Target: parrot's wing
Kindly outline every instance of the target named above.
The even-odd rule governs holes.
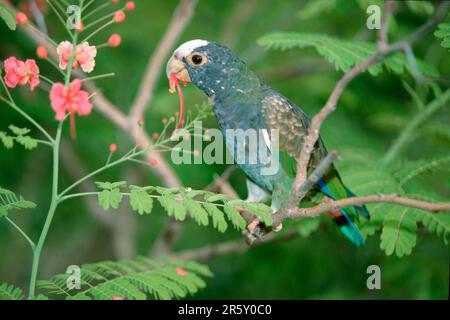
[[[274,129],[278,131],[279,155],[281,167],[290,177],[295,177],[296,171],[296,166],[303,144],[304,138],[307,133],[310,123],[308,116],[297,106],[281,95],[275,92],[265,97],[262,101],[264,113],[269,131]],[[353,222],[357,217],[357,210],[368,217],[368,213],[366,207],[349,207],[340,209],[335,212],[330,212],[329,215],[335,220],[343,234],[355,244],[359,246],[363,245],[364,241]],[[346,188],[334,166],[331,166],[329,172],[319,180],[315,190],[319,191],[331,200],[336,200],[352,196],[353,194]],[[319,139],[311,156],[310,162],[308,166],[308,172],[311,172],[327,154],[326,150],[320,138]],[[276,137],[271,136],[272,140]]]
[[[301,109],[286,98],[275,91],[271,91],[262,101],[262,106],[267,126],[268,132],[271,133],[271,130],[277,130],[278,134],[278,143],[280,163],[284,171],[291,177],[295,177],[297,160],[300,154],[303,144],[304,138],[310,125],[310,121],[308,117]],[[310,170],[316,167],[326,155],[326,150],[320,138],[312,154],[308,169]],[[271,135],[272,140],[277,138]]]

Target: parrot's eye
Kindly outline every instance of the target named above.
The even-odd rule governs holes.
[[[187,61],[190,65],[195,66],[200,66],[207,62],[207,57],[202,54],[197,52],[193,52],[188,56]]]
[[[192,58],[192,62],[197,65],[201,63],[202,61],[202,57],[199,55],[193,55]]]

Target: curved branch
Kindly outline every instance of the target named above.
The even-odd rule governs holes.
[[[276,213],[272,216],[274,221],[280,222],[286,219],[293,219],[307,217],[314,217],[326,212],[332,211],[336,209],[349,207],[352,206],[360,206],[371,203],[391,203],[435,213],[440,212],[445,212],[450,211],[450,202],[444,203],[435,203],[399,196],[395,194],[386,195],[382,194],[378,194],[376,195],[371,195],[347,198],[339,200],[322,203],[314,207],[308,208],[297,208],[286,210],[282,213]]]

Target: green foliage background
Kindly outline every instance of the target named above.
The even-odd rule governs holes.
[[[218,256],[208,263],[215,276],[206,280],[206,285],[194,298],[353,299],[443,299],[448,297],[449,271],[449,247],[444,245],[441,239],[420,224],[413,254],[399,258],[395,255],[387,256],[380,248],[380,236],[369,237],[365,249],[355,248],[325,223],[309,236],[252,249],[245,253]],[[443,162],[426,170],[402,187],[409,194],[431,195],[436,199],[450,199],[450,175],[448,158],[450,154],[450,116],[448,103],[416,130],[394,164],[384,167],[379,162],[394,139],[419,111],[415,99],[408,91],[416,94],[425,104],[433,100],[435,92],[447,90],[450,80],[449,50],[441,46],[441,41],[431,32],[414,46],[415,55],[433,67],[431,72],[438,71],[440,81],[433,86],[418,86],[409,72],[383,72],[375,77],[367,73],[356,79],[345,91],[334,114],[325,123],[321,134],[328,148],[341,150],[342,158],[338,163],[345,181],[357,194],[367,194],[379,191],[394,191],[403,176],[401,171],[418,164],[412,161],[424,159],[439,159]],[[367,29],[365,7],[373,1],[305,1],[245,0],[249,12],[245,21],[240,22],[236,14],[237,7],[242,9],[241,1],[199,1],[194,18],[178,43],[197,38],[214,40],[229,45],[267,82],[298,104],[311,115],[321,107],[341,74],[309,45],[284,51],[265,49],[263,36],[275,32],[299,32],[334,37],[356,43],[375,42],[377,32]],[[155,48],[176,6],[176,1],[138,1],[136,10],[125,23],[108,29],[122,34],[123,44],[115,49],[103,49],[98,53],[96,73],[116,71],[116,78],[99,80],[98,84],[109,98],[125,112],[132,103],[148,57]],[[107,228],[100,224],[81,201],[75,200],[64,204],[58,211],[41,260],[40,279],[47,279],[58,273],[63,273],[68,265],[126,258],[117,249]],[[45,146],[29,151],[17,145],[9,151],[0,145],[0,185],[21,194],[24,198],[39,204],[36,209],[9,214],[35,239],[44,220],[49,201],[51,156]],[[134,144],[98,113],[77,120],[78,138],[70,142],[89,171],[105,163],[110,143],[117,143],[120,151],[126,151]],[[0,281],[26,286],[31,258],[26,244],[7,224],[0,221]],[[152,214],[142,216],[131,213],[128,204],[104,213],[135,225],[133,255],[146,255],[167,218],[161,206],[155,202]],[[145,129],[150,133],[162,130],[161,118],[171,116],[178,108],[177,96],[168,94],[167,80],[161,77],[156,93],[145,119]],[[400,11],[391,23],[389,36],[392,41],[400,39],[425,21],[431,9],[415,1],[399,5]],[[232,227],[223,234],[190,221],[176,245],[178,251],[241,237]],[[16,102],[47,128],[55,128],[54,114],[50,107],[47,94],[39,90],[31,95],[27,90],[15,93]],[[13,55],[22,58],[34,56],[35,46],[20,31],[10,32],[4,23],[0,23],[0,60]],[[174,167],[184,185],[201,190],[211,182],[216,174],[225,170],[225,166],[183,165]],[[159,185],[160,181],[146,168],[127,164],[101,175],[98,181],[120,181],[125,175],[131,185]],[[4,104],[0,104],[0,131],[7,131],[10,123],[22,128],[28,125]],[[382,290],[371,291],[366,288],[366,268],[373,264],[380,265],[382,273]],[[196,88],[189,86],[184,91],[189,110],[206,99]],[[244,176],[236,171],[230,181],[241,196],[245,197]],[[54,16],[48,15],[48,30],[61,41],[63,35]],[[402,214],[384,206],[370,206],[375,220],[387,213],[394,215]],[[66,186],[71,180],[67,173],[73,164],[68,162],[63,166],[61,183]],[[54,71],[49,66],[41,62],[41,73],[48,74]],[[110,33],[94,37],[98,43],[105,42]],[[205,122],[212,127],[216,126],[215,119],[211,117]],[[365,235],[376,231],[366,228]],[[345,62],[338,68],[346,70]]]

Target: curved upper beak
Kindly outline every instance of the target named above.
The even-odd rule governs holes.
[[[180,60],[174,55],[170,59],[167,64],[166,69],[166,74],[168,79],[172,78],[171,77],[171,74],[176,74],[177,79],[178,79],[183,82],[191,82],[190,76],[189,75],[182,61]]]

